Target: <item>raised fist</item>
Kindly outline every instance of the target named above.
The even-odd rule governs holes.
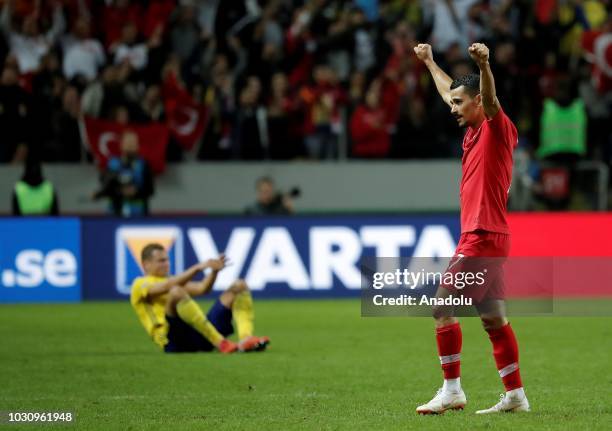
[[[432,60],[433,58],[432,49],[430,45],[428,44],[418,44],[418,45],[414,47],[414,51],[418,58],[422,61]]]
[[[467,49],[472,59],[478,64],[483,64],[489,61],[489,50],[487,46],[481,43],[474,43]]]

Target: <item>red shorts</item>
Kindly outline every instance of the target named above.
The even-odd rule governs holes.
[[[509,253],[510,247],[510,235],[479,230],[479,231],[462,233],[454,255],[450,262],[445,275],[450,273],[454,276],[446,279],[454,282],[443,282],[441,286],[467,298],[471,298],[475,304],[488,299],[504,299],[504,282],[503,265]],[[465,274],[472,274],[471,278]],[[469,278],[470,283],[465,282]]]

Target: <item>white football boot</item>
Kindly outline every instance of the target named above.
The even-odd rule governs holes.
[[[500,395],[500,402],[488,409],[480,410],[476,411],[476,414],[486,414],[506,412],[530,412],[530,406],[526,396],[511,395],[507,393]]]
[[[416,412],[419,414],[441,414],[448,410],[462,410],[465,406],[467,402],[465,394],[461,388],[458,392],[449,392],[440,388],[433,399],[427,403],[416,408]]]

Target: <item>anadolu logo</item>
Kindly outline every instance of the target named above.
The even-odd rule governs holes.
[[[125,226],[117,229],[115,236],[116,254],[116,290],[123,294],[129,294],[132,281],[144,273],[140,259],[140,255],[144,247],[150,243],[159,243],[167,250],[170,261],[170,273],[182,272],[184,267],[183,244],[183,236],[180,228],[176,226]]]

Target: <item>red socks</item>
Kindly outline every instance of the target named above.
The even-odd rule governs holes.
[[[499,374],[507,391],[522,387],[518,361],[519,357],[518,350],[518,345],[513,331],[509,323],[498,329],[488,330],[489,337],[493,346],[493,353]],[[442,327],[436,329],[436,337],[440,361],[444,375],[444,379],[455,379],[460,377],[460,355],[462,344],[462,333],[459,323],[456,323]]]
[[[459,322],[439,328],[436,328],[436,337],[440,361],[444,375],[444,379],[455,379],[460,377],[460,355],[462,344],[462,334]]]
[[[493,354],[499,374],[507,391],[522,387],[518,361],[519,357],[518,350],[518,345],[513,331],[509,323],[498,329],[488,330],[489,337],[493,346]]]

